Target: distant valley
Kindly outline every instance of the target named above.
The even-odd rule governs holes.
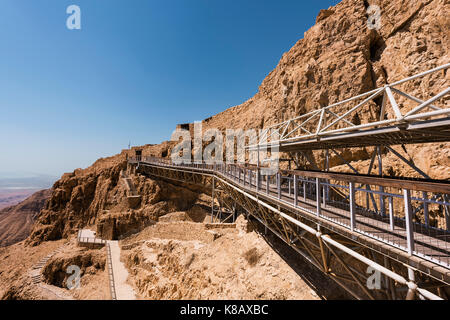
[[[25,173],[0,173],[0,210],[17,204],[36,192],[40,190],[52,188],[53,183],[59,178],[48,175]]]

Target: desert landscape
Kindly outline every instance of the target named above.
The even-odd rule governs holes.
[[[24,189],[26,190],[21,189],[21,190],[10,189],[8,190],[4,190],[0,191],[0,210],[4,208],[9,207],[15,205],[19,203],[36,192],[36,190],[34,189]]]
[[[0,192],[0,299],[108,300],[112,298],[109,283],[107,245],[98,247],[80,246],[79,230],[91,229],[99,240],[117,241],[120,248],[120,263],[124,267],[127,286],[132,288],[136,300],[207,299],[291,300],[354,299],[349,293],[272,234],[264,232],[262,225],[242,214],[232,223],[211,223],[211,192],[208,188],[143,175],[131,169],[128,161],[139,149],[143,157],[169,158],[177,141],[166,141],[156,145],[136,146],[122,151],[114,156],[99,159],[89,167],[66,173],[48,189],[37,192],[26,190]],[[277,66],[262,82],[256,95],[242,104],[229,108],[202,121],[204,131],[210,129],[263,128],[450,62],[450,2],[446,0],[403,0],[381,1],[344,0],[335,6],[320,11],[315,23],[292,48],[282,56]],[[450,180],[450,142],[393,146],[396,150],[432,179]],[[330,171],[341,173],[353,172],[346,163],[356,170],[364,172],[371,164],[372,147],[342,149],[341,156],[331,154],[328,161]],[[450,71],[445,69],[426,78],[402,85],[404,89],[425,101],[450,82]],[[391,153],[384,149],[382,174],[391,177],[424,178]],[[314,170],[325,166],[326,156],[324,150],[314,150],[298,160],[297,169]],[[379,30],[367,28],[367,7],[372,4],[380,5],[385,19]],[[65,270],[72,265],[80,266],[81,280],[79,289],[71,290],[66,288],[70,275]],[[442,108],[449,108],[449,95],[435,103]],[[403,110],[412,110],[405,98],[398,103]],[[366,113],[361,121],[371,119],[372,114]],[[281,169],[287,169],[287,163],[281,163]],[[379,108],[376,102],[371,102],[374,108]],[[375,162],[373,170],[379,172]]]

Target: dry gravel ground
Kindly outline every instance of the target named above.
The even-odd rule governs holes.
[[[0,248],[0,299],[40,299],[39,293],[33,285],[29,276],[29,271],[33,265],[37,263],[43,258],[55,250],[66,242],[65,240],[46,242],[36,247],[25,246],[24,241],[8,247]]]
[[[109,245],[111,250],[112,270],[113,270],[114,285],[116,297],[117,300],[135,300],[136,298],[135,293],[132,287],[128,283],[128,278],[129,274],[126,268],[121,260],[121,250],[118,241],[109,241]]]
[[[235,225],[229,225],[225,228],[216,228],[211,224],[185,221],[184,215],[179,212],[166,216],[165,222],[161,222],[121,241],[121,259],[130,274],[126,281],[134,290],[138,299],[296,299],[300,300],[341,299],[349,298],[337,285],[301,259],[299,255],[275,237],[263,237],[261,233],[254,232],[241,215]],[[97,300],[110,299],[105,249],[89,249],[77,247],[75,237],[69,240],[49,241],[35,247],[25,246],[23,242],[4,248],[0,248],[0,299],[23,299],[42,300],[55,299],[59,296],[69,295],[75,299],[86,300]],[[43,258],[64,245],[63,251],[54,255],[43,267],[43,281],[41,286],[33,284],[29,275],[31,268]],[[82,271],[81,288],[74,290],[67,290],[64,285],[69,275],[65,271],[71,264],[80,266]]]
[[[297,254],[294,255],[276,241],[268,242],[260,235],[254,231],[250,231],[245,220],[240,216],[236,228],[216,229],[209,230],[205,224],[181,222],[159,223],[142,231],[142,232],[122,241],[122,257],[130,272],[129,282],[133,285],[140,299],[290,299],[307,300],[348,298],[344,293],[316,270],[301,262]],[[291,256],[299,265],[283,259],[283,255]],[[215,234],[211,239],[204,234]],[[276,252],[272,246],[277,246]]]

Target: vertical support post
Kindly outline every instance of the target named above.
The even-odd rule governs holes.
[[[316,200],[317,212],[317,216],[320,216],[321,212],[321,196],[320,183],[320,179],[318,178],[316,178]]]
[[[281,173],[279,172],[277,172],[277,187],[278,199],[281,199]]]
[[[423,203],[424,213],[424,215],[425,224],[428,228],[429,224],[429,211],[428,202],[426,201],[428,198],[428,196],[427,192],[422,192],[424,201]]]
[[[324,185],[322,189],[322,196],[323,194],[322,200],[324,208],[326,207],[326,187],[328,186]]]
[[[408,252],[411,256],[412,255],[414,250],[414,237],[413,228],[412,217],[413,211],[412,213],[411,199],[410,190],[406,189],[403,189],[404,200],[405,216],[406,227],[407,245]]]
[[[414,300],[416,293],[414,289],[408,288],[407,297],[406,295],[406,300]],[[415,282],[415,277],[414,270],[410,268],[408,268],[408,277],[411,282]]]
[[[450,231],[450,213],[449,206],[445,205],[444,206],[444,213],[446,225],[446,230],[449,231]],[[445,196],[443,193],[442,197],[445,202],[448,202],[448,198],[446,194]]]
[[[387,100],[387,95],[385,91],[383,95],[382,106],[380,112],[380,114],[379,121],[383,121],[385,117],[386,104]]]
[[[266,175],[266,193],[269,194],[270,183],[269,179],[270,181],[270,176],[268,175]]]
[[[260,184],[260,170],[258,166],[256,173],[256,191],[259,192]]]
[[[370,209],[369,193],[369,185],[367,185],[366,188],[367,192],[366,190],[366,208],[368,212]]]
[[[244,166],[243,173],[243,184],[245,187],[246,181],[246,169]]]
[[[378,166],[379,168],[379,176],[382,177],[383,175],[382,158],[381,151],[381,147],[377,145]],[[380,199],[380,203],[379,201],[380,207],[380,212],[382,216],[385,216],[385,206],[384,195],[381,194],[379,195]],[[379,191],[383,193],[384,193],[384,187],[382,186],[381,185]]]
[[[326,149],[326,172],[329,172],[330,165],[329,156],[329,149]],[[329,199],[329,191],[330,187],[328,186],[326,186],[326,193],[325,197],[328,201]],[[329,181],[327,178],[327,183],[329,183]],[[324,203],[325,205],[325,201],[324,199]]]
[[[288,193],[290,197],[291,195],[291,181],[289,177],[288,182]]]
[[[390,295],[392,300],[396,300],[396,293],[395,284],[393,280],[389,277],[385,277],[387,278],[389,282],[389,286],[388,287],[390,291]],[[390,260],[389,259],[385,257],[385,267],[390,270],[392,269]]]
[[[306,202],[306,183],[308,182],[304,181],[303,182],[303,194],[304,202]]]
[[[259,141],[257,151],[258,152],[257,156],[257,160],[256,179],[256,191],[258,192],[260,187],[259,182],[260,184],[260,146]]]
[[[241,168],[237,169],[239,170],[238,173],[238,180],[240,184],[241,182]]]
[[[256,179],[257,177],[256,176],[256,172],[254,171],[252,171],[252,176],[251,174],[252,178],[252,181],[256,187],[256,181],[257,183]]]
[[[298,182],[297,175],[295,175],[293,176],[294,186],[294,206],[297,207],[298,205]]]
[[[257,157],[257,168],[260,168],[260,146],[258,142],[258,146],[257,151],[258,152]]]
[[[213,223],[214,211],[214,205],[215,189],[215,179],[213,175],[212,180],[212,196],[211,213],[211,223]]]
[[[256,179],[257,177],[256,176],[256,172],[252,171],[252,176],[251,174],[252,178],[252,181],[256,187],[256,181],[257,183]]]
[[[356,226],[356,212],[355,193],[355,187],[354,182],[350,182],[349,185],[349,189],[350,213],[350,225],[351,231],[355,231],[354,230]]]
[[[393,199],[393,197],[389,197],[389,213],[390,227],[391,231],[393,231],[395,227],[394,218]]]

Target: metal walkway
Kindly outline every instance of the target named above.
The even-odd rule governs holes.
[[[450,141],[450,109],[448,96],[450,92],[448,71],[450,63],[357,96],[321,108],[264,129],[257,141],[252,141],[247,149],[258,153],[257,166],[201,163],[176,164],[166,159],[146,158],[136,154],[138,161],[129,158],[129,163],[141,173],[149,176],[203,186],[212,190],[212,217],[230,219],[239,211],[258,221],[293,248],[307,260],[332,278],[356,298],[385,299],[413,298],[446,299],[450,297],[450,185],[448,181],[435,181],[391,145],[399,145]],[[264,175],[261,166],[267,159],[260,160],[260,151],[286,153],[291,158],[279,160],[293,162],[300,168],[301,154],[317,171],[279,171],[272,175]],[[425,179],[383,178],[383,153],[391,152]],[[374,147],[367,175],[360,174],[335,148]],[[405,91],[428,81],[441,89],[431,97],[417,97]],[[356,174],[329,173],[329,149]],[[310,154],[315,150],[325,150],[326,157],[322,171]],[[370,290],[371,270],[381,273],[383,280]],[[378,176],[370,175],[378,157]]]
[[[446,73],[450,63],[365,93],[304,114],[300,116],[266,128],[262,132],[259,143],[250,146],[250,150],[255,150],[277,146],[281,152],[335,148],[424,143],[435,142],[446,142],[450,140],[450,108],[447,97],[450,92],[450,81],[446,79]],[[431,76],[436,76],[439,71],[443,74],[436,82],[442,85],[441,91],[425,101],[399,89],[403,85],[415,85],[415,81],[426,81]]]
[[[450,206],[448,202],[441,199],[443,192],[450,193],[450,185],[446,183],[365,177],[355,175],[300,171],[280,172],[273,177],[260,175],[258,168],[237,165],[175,164],[166,159],[146,158],[139,162],[130,162],[140,173],[154,177],[212,188],[213,198],[212,215],[234,215],[237,210],[243,210],[285,241],[317,267],[329,275],[357,298],[375,298],[376,294],[368,291],[364,282],[368,277],[364,268],[356,270],[361,263],[381,272],[386,277],[385,298],[400,297],[402,290],[395,287],[403,283],[408,288],[404,290],[405,297],[411,298],[415,292],[422,298],[438,299],[437,294],[417,287],[417,281],[441,290],[450,285],[450,233],[443,221],[434,226],[419,220],[413,213],[413,204],[417,201],[430,208],[434,206]],[[383,199],[389,208],[384,215],[377,210],[368,210],[362,203],[368,201],[374,205]],[[339,275],[337,266],[332,267],[333,263],[347,270],[345,275]],[[373,180],[369,188],[361,186],[367,179]],[[356,293],[352,285],[366,293],[364,297]],[[416,198],[425,193],[429,194],[428,198]],[[384,186],[385,192],[376,191]],[[374,253],[382,255],[374,259]],[[399,203],[403,210],[397,210]]]

